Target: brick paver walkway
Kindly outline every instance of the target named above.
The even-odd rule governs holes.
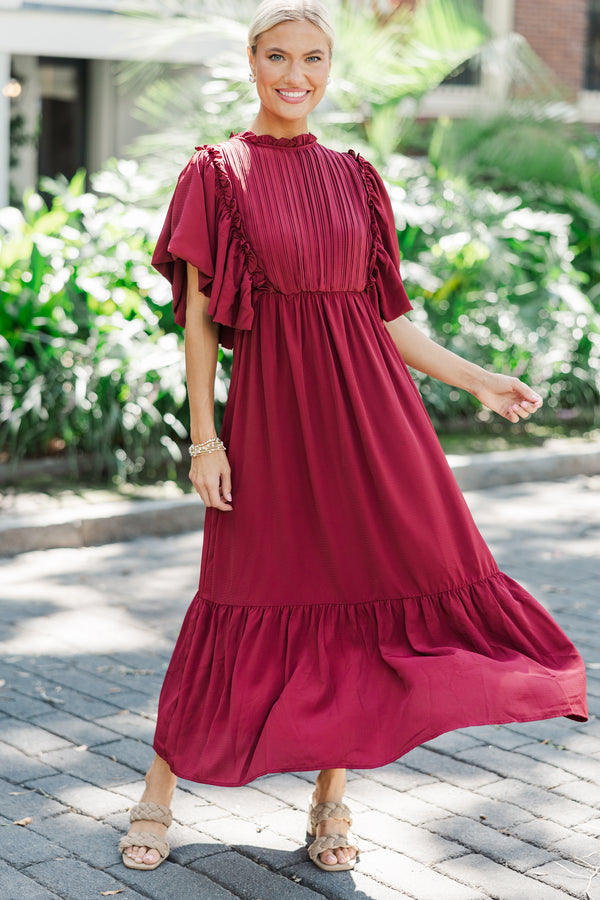
[[[157,694],[176,633],[197,584],[201,537],[198,533],[90,548],[29,553],[3,562],[0,573],[2,635],[0,685],[0,896],[5,900],[89,900],[114,894],[124,900],[232,900],[402,900],[564,900],[568,897],[600,899],[600,724],[595,716],[585,726],[562,719],[522,725],[465,729],[441,737],[382,769],[349,773],[348,796],[363,851],[356,873],[320,873],[307,859],[303,841],[310,774],[268,776],[238,790],[182,783],[175,798],[171,858],[154,873],[136,873],[122,867],[116,849],[131,803],[140,797],[143,773],[149,761]],[[588,664],[591,714],[600,716],[600,478],[577,478],[570,481],[498,488],[468,494],[474,514],[504,570],[525,584],[552,612],[579,647]]]

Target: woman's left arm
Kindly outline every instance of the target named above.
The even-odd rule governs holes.
[[[514,423],[526,418],[542,406],[542,398],[530,388],[515,377],[489,372],[477,365],[466,360],[441,346],[427,337],[405,317],[402,316],[392,321],[384,323],[401,355],[408,366],[443,382],[470,392],[486,407]]]

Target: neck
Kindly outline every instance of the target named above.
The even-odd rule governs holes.
[[[257,135],[269,135],[275,138],[292,138],[309,132],[307,116],[293,120],[283,119],[278,116],[273,116],[263,109],[261,109],[249,129]]]

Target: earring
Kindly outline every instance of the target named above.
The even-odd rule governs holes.
[[[327,84],[329,85],[332,84],[333,79],[330,75],[327,80]]]
[[[256,82],[256,78],[253,72],[251,71],[248,76],[249,80],[250,83],[254,83]]]

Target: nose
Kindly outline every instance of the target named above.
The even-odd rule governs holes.
[[[296,61],[292,60],[286,74],[286,81],[293,85],[299,85],[303,81],[304,77],[300,61]]]

